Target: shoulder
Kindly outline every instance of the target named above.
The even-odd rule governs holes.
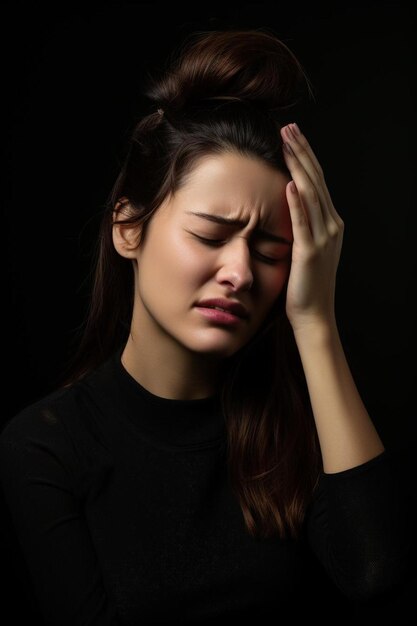
[[[6,493],[14,489],[20,489],[24,486],[33,485],[46,478],[51,483],[58,484],[63,476],[67,478],[71,475],[71,485],[75,484],[74,479],[80,465],[79,456],[70,439],[63,424],[62,416],[59,406],[63,404],[67,406],[72,403],[73,393],[71,389],[63,389],[49,394],[43,398],[25,407],[6,422],[0,433],[0,481]]]
[[[8,420],[0,431],[0,485],[16,485],[37,482],[41,474],[48,477],[49,484],[69,484],[80,495],[86,494],[94,477],[104,475],[113,468],[114,462],[113,442],[115,429],[117,434],[117,420],[114,426],[105,418],[99,402],[104,385],[108,384],[109,372],[101,367],[71,385],[52,392],[22,409]]]
[[[104,373],[109,368],[107,364],[98,368],[79,381],[54,391],[26,406],[7,420],[0,429],[0,456],[4,453],[5,449],[10,450],[35,445],[50,444],[61,449],[65,446],[77,450],[84,447],[94,440],[100,439],[99,435],[102,424],[97,413],[97,404],[94,399],[99,396],[102,388],[106,384]]]
[[[74,405],[74,390],[72,387],[57,390],[28,405],[15,414],[4,423],[0,432],[0,441],[4,441],[12,438],[18,438],[23,435],[35,434],[41,430],[55,427],[59,421],[57,409],[60,405]]]

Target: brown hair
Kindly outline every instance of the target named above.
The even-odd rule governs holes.
[[[142,225],[141,241],[146,233],[146,225],[166,197],[181,187],[201,156],[232,151],[257,158],[283,172],[289,173],[282,155],[282,143],[279,131],[284,117],[301,97],[305,84],[310,89],[309,82],[298,60],[282,41],[266,30],[236,30],[196,32],[182,47],[163,75],[148,82],[145,93],[153,109],[135,125],[122,166],[105,206],[96,253],[95,272],[89,310],[69,382],[77,380],[99,365],[127,341],[132,316],[134,287],[132,264],[115,251],[112,240],[113,210],[120,199],[127,198],[135,214],[123,221]],[[321,457],[304,375],[290,324],[285,313],[285,288],[256,335],[229,359],[221,394],[228,435],[228,468],[230,484],[239,501],[249,535],[262,537],[298,535],[321,468]]]

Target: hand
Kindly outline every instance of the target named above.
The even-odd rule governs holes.
[[[324,179],[323,171],[308,142],[295,124],[289,124],[280,130],[284,142],[290,146],[291,154],[286,151],[285,145],[283,151],[286,162],[293,179],[287,184],[286,193],[292,223],[293,239],[292,259],[286,299],[286,312],[294,331],[315,324],[327,324],[335,322],[334,304],[336,275],[342,244],[344,224],[334,207]]]

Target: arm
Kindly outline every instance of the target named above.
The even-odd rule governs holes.
[[[393,599],[404,590],[414,569],[410,554],[412,547],[412,529],[411,512],[408,508],[409,496],[393,459],[386,452],[360,465],[344,471],[328,474],[322,474],[306,519],[309,543],[330,578],[343,594],[354,600],[365,601],[377,598],[380,605],[384,599]]]
[[[324,471],[328,473],[340,472],[370,460],[384,451],[384,447],[361,399],[347,363],[335,321],[334,302],[336,271],[340,256],[344,225],[334,207],[325,183],[322,170],[305,137],[295,129],[295,134],[286,127],[281,130],[284,141],[290,144],[290,151],[283,149],[294,182],[287,184],[287,197],[292,223],[294,239],[292,261],[287,293],[287,314],[291,323],[305,374],[322,454]]]
[[[46,624],[66,626],[80,626],[85,624],[101,626],[117,626],[116,608],[109,601],[106,595],[99,566],[82,509],[82,505],[76,494],[76,479],[71,468],[77,467],[77,461],[59,420],[48,420],[40,410],[29,409],[19,414],[6,425],[0,436],[0,482],[38,603]]]
[[[344,224],[334,207],[324,180],[323,172],[305,137],[300,132],[288,132],[287,127],[281,131],[284,140],[292,146],[283,153],[294,181],[287,185],[287,197],[294,237],[290,275],[288,281],[286,309],[294,334],[305,375],[322,455],[324,469],[307,520],[310,544],[333,580],[346,595],[362,599],[371,597],[392,588],[404,578],[407,565],[407,556],[410,540],[405,497],[384,452],[384,447],[362,401],[348,366],[337,328],[334,307],[336,275],[342,244]]]
[[[350,371],[336,326],[317,326],[305,328],[295,334],[297,344],[306,378],[322,454],[323,468],[326,473],[340,472],[366,462],[384,451],[384,447],[362,401]]]

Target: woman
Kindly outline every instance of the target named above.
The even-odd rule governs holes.
[[[44,619],[49,624],[208,623],[240,616],[296,615],[313,555],[317,576],[323,569],[334,587],[353,600],[374,598],[396,586],[404,575],[407,534],[387,453],[355,386],[341,344],[334,312],[335,283],[343,236],[343,223],[332,202],[320,164],[297,123],[282,123],[307,81],[299,62],[285,45],[269,32],[231,30],[197,33],[162,76],[149,84],[147,94],[153,109],[134,128],[126,157],[111,193],[101,227],[91,305],[73,371],[64,386],[12,418],[1,433],[1,474],[3,488]]]

